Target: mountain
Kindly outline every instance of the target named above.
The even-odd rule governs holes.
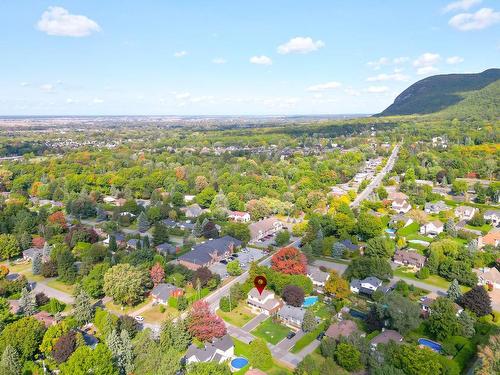
[[[469,117],[475,114],[485,117],[499,117],[500,105],[500,69],[488,69],[481,73],[473,74],[451,74],[431,76],[413,84],[396,97],[394,103],[376,116],[384,116],[438,113],[447,116]]]

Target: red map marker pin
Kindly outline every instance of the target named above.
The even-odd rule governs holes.
[[[254,280],[254,285],[255,287],[258,291],[260,295],[261,295],[267,284],[267,279],[263,276],[256,276]]]

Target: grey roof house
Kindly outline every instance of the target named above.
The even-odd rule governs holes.
[[[306,310],[301,307],[297,307],[289,305],[284,305],[278,312],[278,316],[283,323],[294,328],[301,328],[304,317]]]
[[[195,270],[201,267],[205,266],[207,267],[214,263],[218,262],[233,253],[234,249],[241,246],[242,242],[230,236],[226,236],[216,239],[210,240],[195,246],[191,251],[179,257],[179,263],[190,269]]]
[[[230,336],[226,334],[226,335],[220,338],[215,340],[211,343],[206,344],[204,348],[200,348],[193,344],[190,345],[186,353],[185,357],[186,364],[201,362],[213,362],[220,363],[224,362],[228,360],[234,356],[234,344]]]
[[[176,254],[177,250],[176,246],[173,245],[169,243],[164,243],[157,245],[155,248],[159,254],[166,256],[167,255],[172,255]]]
[[[154,301],[163,304],[168,304],[169,297],[178,297],[183,294],[183,290],[171,284],[167,283],[161,283],[155,286],[151,292],[151,296],[152,296]]]

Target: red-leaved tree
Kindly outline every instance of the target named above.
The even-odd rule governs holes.
[[[61,211],[57,211],[52,214],[48,216],[47,221],[50,224],[54,225],[58,225],[62,227],[62,228],[66,228],[67,226],[66,218],[63,212]]]
[[[153,265],[150,271],[150,276],[153,282],[154,286],[158,285],[159,283],[163,282],[165,276],[165,272],[163,268],[160,263],[155,263],[157,264]]]
[[[272,269],[279,272],[287,274],[306,274],[307,266],[307,261],[306,256],[295,247],[284,247],[274,254],[271,260],[272,265]]]
[[[33,247],[38,248],[43,248],[45,243],[45,238],[40,236],[35,236],[34,238],[33,236],[32,243]]]
[[[221,318],[211,312],[209,305],[206,301],[200,300],[194,302],[191,309],[188,314],[187,322],[188,330],[191,334],[193,336],[202,341],[210,341],[216,338],[223,337],[226,333],[226,327]]]

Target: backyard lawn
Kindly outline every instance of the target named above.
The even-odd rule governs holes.
[[[469,229],[475,230],[479,230],[480,231],[484,234],[488,233],[492,228],[493,227],[489,224],[485,224],[481,226],[474,226],[467,224],[464,226]]]
[[[431,275],[426,279],[420,279],[416,277],[414,272],[408,271],[403,267],[401,267],[394,270],[394,276],[396,276],[417,281],[444,289],[448,289],[450,282],[443,278],[437,275]],[[464,286],[460,286],[461,290],[464,292],[469,290],[471,288]]]
[[[242,327],[256,316],[256,315],[252,313],[250,309],[244,303],[240,303],[237,307],[230,312],[224,312],[218,308],[217,315],[230,324],[238,327]]]
[[[419,227],[418,223],[414,222],[409,225],[398,230],[397,233],[400,237],[401,236],[405,237],[413,233],[417,233],[419,229]]]
[[[293,353],[298,353],[316,339],[316,338],[322,331],[326,330],[326,322],[321,322],[316,329],[312,331],[307,333],[299,339],[291,349],[290,351]]]
[[[46,282],[46,285],[52,288],[68,294],[73,295],[74,289],[74,285],[69,285],[61,282],[56,279],[51,279]],[[30,279],[33,277],[27,277]],[[36,276],[32,278],[35,279]]]
[[[233,337],[232,337],[235,349],[235,355],[243,357],[249,359],[249,345]],[[276,363],[276,358],[273,367],[265,371],[267,375],[285,375],[292,374],[292,371],[285,367],[283,367]],[[249,370],[250,365],[248,365],[233,374],[241,375],[239,374],[244,374]]]
[[[125,306],[117,305],[110,301],[105,304],[106,309],[111,310],[109,311],[115,312],[122,315],[125,314],[129,314],[136,310],[137,310],[146,305],[151,301],[147,299],[142,302],[134,306]]]
[[[290,328],[280,324],[273,321],[272,318],[269,318],[264,321],[251,332],[254,335],[261,338],[270,343],[275,345],[285,338],[288,333],[290,332]]]
[[[165,309],[163,314],[160,309],[160,305],[156,305],[151,307],[140,314],[144,317],[145,322],[150,323],[162,323],[165,319],[177,317],[179,314],[178,310],[174,308],[168,306],[164,306]]]

